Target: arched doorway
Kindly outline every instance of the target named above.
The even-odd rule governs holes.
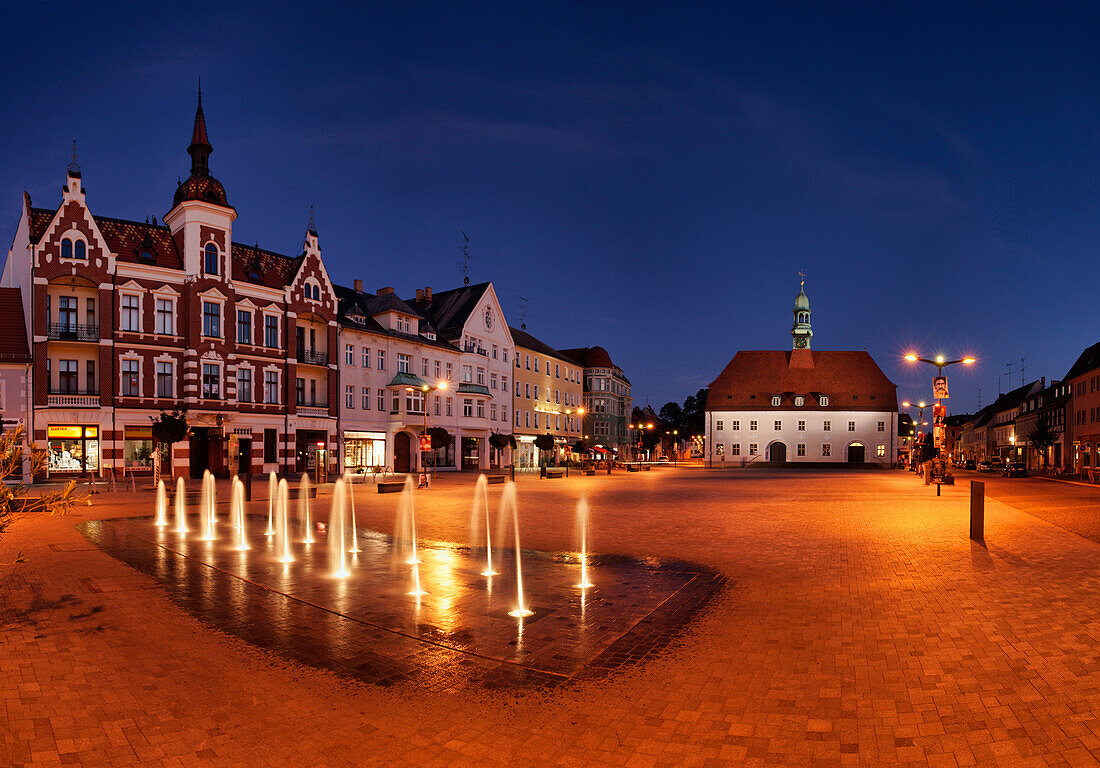
[[[781,442],[775,442],[768,447],[768,461],[775,463],[785,463],[787,459],[787,453],[785,444]]]
[[[412,451],[411,438],[408,433],[402,431],[395,434],[394,451],[394,461],[393,468],[394,472],[403,473],[407,473],[412,470],[411,463],[411,457]]]
[[[865,463],[865,446],[859,442],[854,442],[848,446],[848,452],[847,459],[848,463]]]

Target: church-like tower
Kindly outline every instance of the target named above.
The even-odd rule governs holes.
[[[791,334],[793,338],[793,349],[810,349],[810,341],[813,334],[810,322],[810,307],[808,298],[804,290],[804,278],[800,283],[800,291],[796,298],[793,312],[794,318]]]

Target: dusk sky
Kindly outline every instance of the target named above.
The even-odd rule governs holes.
[[[902,362],[905,351],[979,358],[973,371],[952,370],[950,413],[969,411],[1009,388],[1005,364],[1026,362],[1026,378],[1061,378],[1083,348],[1100,340],[1091,320],[1100,249],[1100,26],[1097,6],[913,4],[476,4],[188,4],[169,11],[145,2],[110,14],[94,3],[31,2],[9,7],[0,162],[0,224],[10,245],[25,188],[39,207],[56,207],[74,137],[92,212],[141,220],[167,212],[178,178],[185,178],[198,77],[212,145],[211,168],[238,212],[234,240],[296,254],[313,204],[323,255],[335,283],[393,287],[405,298],[427,284],[437,291],[461,285],[462,230],[470,236],[470,279],[494,282],[510,324],[518,326],[523,295],[528,331],[557,348],[602,344],[632,381],[635,404],[677,402],[713,380],[738,349],[788,349],[799,270],[805,270],[816,349],[867,349],[898,386],[899,399],[930,398],[930,372]]]

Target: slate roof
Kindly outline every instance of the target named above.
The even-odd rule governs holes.
[[[95,215],[93,217],[109,248],[123,262],[148,264],[178,270],[183,268],[182,260],[168,226]],[[252,245],[233,242],[231,246],[233,258],[233,279],[280,289],[292,282],[303,261],[303,256],[290,257]],[[57,211],[32,207],[30,215],[30,241],[38,244]],[[149,250],[155,255],[152,261],[140,258],[139,253],[143,250]],[[254,272],[259,276],[257,280],[249,276]]]
[[[460,338],[465,324],[483,297],[490,284],[485,282],[473,285],[435,293],[429,301],[418,302],[414,299],[406,302],[418,308],[415,313],[429,320],[441,338],[452,341]]]
[[[555,349],[529,334],[524,330],[509,326],[510,331],[514,342],[517,347],[522,347],[549,357],[555,358],[571,364],[577,364],[574,360],[562,352]]]
[[[1100,367],[1100,341],[1084,350],[1073,365],[1069,370],[1063,380],[1068,381],[1073,378],[1079,377]]]
[[[408,304],[393,294],[384,294],[380,297],[374,294],[359,292],[351,288],[334,284],[333,288],[338,300],[338,320],[345,327],[391,337],[404,339],[417,343],[454,351],[456,346],[438,338],[434,340],[426,338],[423,333],[436,331],[424,318],[419,323],[420,335],[408,334],[386,328],[374,319],[372,315],[388,309],[405,312],[414,316],[420,316],[420,313],[408,306]],[[349,314],[353,314],[356,308],[365,319],[361,324],[349,319]],[[374,302],[379,298],[384,299],[388,296],[392,296],[393,300]],[[398,309],[402,305],[406,309]]]
[[[559,351],[564,355],[582,367],[599,368],[619,368],[612,361],[608,352],[602,346],[596,346],[592,347],[565,349]]]
[[[0,362],[30,363],[32,360],[27,341],[27,334],[23,311],[21,291],[17,288],[0,288],[0,328],[4,329],[6,333],[0,334]]]
[[[810,411],[897,411],[896,385],[889,380],[866,351],[836,351],[786,350],[739,351],[716,379],[710,385],[706,411],[740,410],[764,410],[772,408],[771,397],[778,395],[783,398],[779,408],[792,409],[794,396],[802,395],[805,405],[797,407]],[[828,406],[820,406],[819,395],[828,396]]]

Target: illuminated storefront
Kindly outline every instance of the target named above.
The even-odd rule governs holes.
[[[344,465],[345,471],[352,471],[365,468],[386,466],[385,448],[386,436],[384,432],[346,431],[342,434],[344,438]]]
[[[100,452],[99,431],[98,426],[66,425],[50,425],[47,429],[48,474],[75,474],[87,472],[98,472]]]
[[[123,452],[126,469],[152,470],[153,439],[151,426],[125,426]]]

